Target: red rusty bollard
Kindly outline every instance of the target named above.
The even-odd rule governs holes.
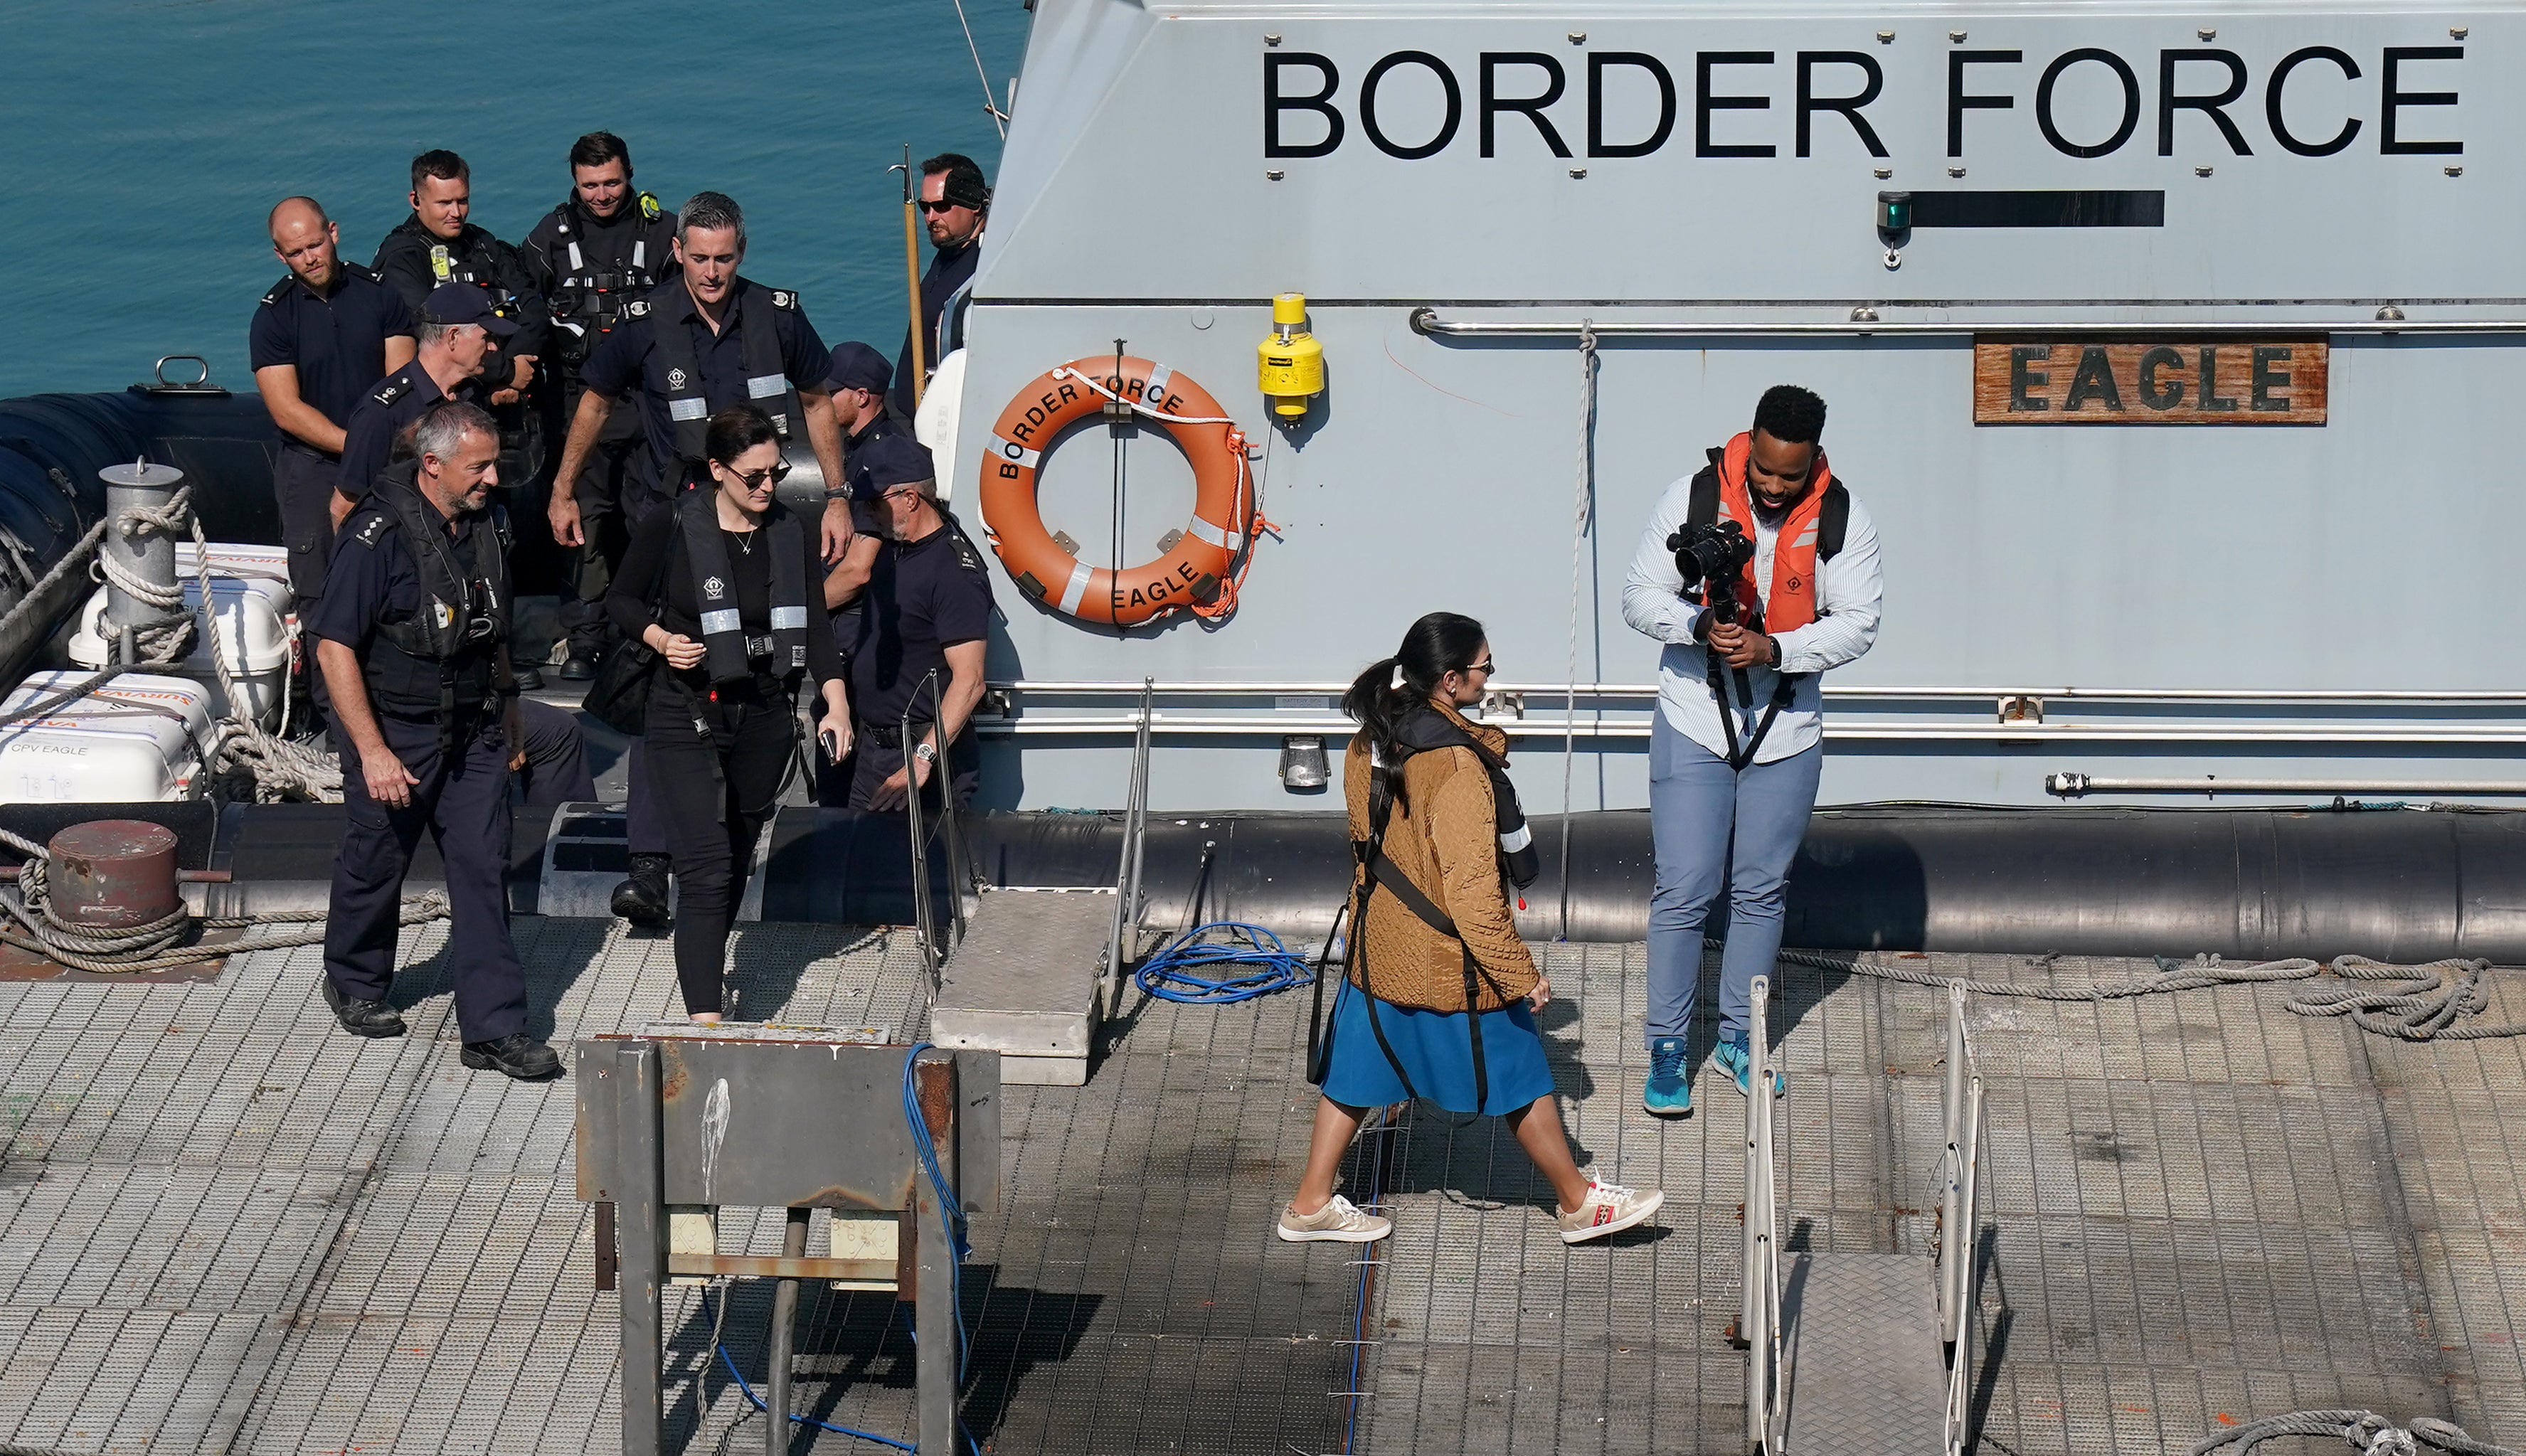
[[[47,885],[54,913],[67,923],[106,929],[124,929],[148,925],[173,915],[181,905],[177,873],[177,835],[160,825],[130,820],[105,820],[73,825],[48,841],[52,862]]]

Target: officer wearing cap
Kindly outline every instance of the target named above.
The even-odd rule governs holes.
[[[884,530],[864,588],[856,595],[865,602],[849,661],[858,759],[848,797],[851,808],[882,811],[901,808],[916,787],[935,798],[938,759],[947,759],[947,778],[960,804],[969,798],[979,778],[979,756],[969,722],[985,691],[985,638],[993,609],[990,577],[983,556],[936,497],[932,452],[905,434],[875,440],[862,454],[853,477],[854,496],[875,509]],[[903,726],[907,711],[913,723],[908,759]],[[935,709],[930,678],[936,675]]]
[[[469,283],[448,283],[430,291],[417,313],[415,358],[361,396],[346,428],[331,516],[337,525],[366,493],[392,458],[395,438],[433,406],[452,398],[480,404],[481,377],[498,367],[498,357],[521,332],[521,324],[498,315],[484,290]]]
[[[942,357],[940,320],[956,297],[969,289],[976,272],[991,194],[979,164],[963,154],[945,153],[924,160],[920,206],[935,255],[920,283],[923,340],[921,382],[925,384]],[[911,332],[909,327],[894,371],[893,409],[908,420],[915,410]]]
[[[529,1079],[559,1071],[555,1053],[526,1029],[526,980],[509,933],[505,888],[510,831],[509,776],[519,730],[508,648],[510,607],[505,529],[488,494],[497,483],[497,426],[480,407],[456,401],[440,405],[416,425],[413,458],[387,469],[345,524],[328,585],[308,626],[329,696],[334,741],[342,746],[346,827],[334,866],[325,942],[325,995],[346,1031],[368,1037],[402,1035],[405,1025],[388,1002],[397,948],[399,899],[414,847],[426,828],[443,859],[452,924],[448,947],[464,1066]]]
[[[569,151],[573,192],[530,231],[520,250],[530,276],[552,314],[554,358],[548,376],[549,436],[564,434],[581,392],[580,370],[589,352],[623,323],[623,307],[674,275],[674,226],[652,194],[634,189],[628,145],[613,132],[595,131],[580,137]],[[609,419],[577,480],[554,486],[575,496],[584,543],[577,547],[571,579],[576,592],[563,598],[560,613],[569,647],[560,675],[565,679],[592,679],[608,636],[603,601],[632,526],[623,493],[636,463],[642,432],[637,417],[627,412]]]
[[[293,593],[312,602],[322,590],[334,526],[330,505],[347,425],[360,398],[386,374],[412,361],[414,324],[405,302],[369,270],[338,257],[338,227],[312,197],[292,196],[277,204],[267,220],[273,250],[289,271],[261,300],[250,328],[250,361],[262,401],[282,434],[283,448],[275,462],[274,478]]]
[[[858,472],[867,447],[877,440],[910,432],[885,407],[892,368],[874,347],[856,340],[835,345],[827,381],[843,443],[846,472]],[[885,529],[876,499],[854,495],[851,508],[854,534],[840,561],[833,566],[825,577],[825,595],[834,642],[845,655],[856,638],[862,607],[859,597],[868,580]],[[838,764],[816,755],[816,796],[826,808],[846,805],[858,748],[854,746]]]

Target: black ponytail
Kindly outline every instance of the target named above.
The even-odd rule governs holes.
[[[1403,756],[1396,747],[1396,729],[1407,712],[1428,704],[1441,678],[1448,672],[1472,668],[1488,634],[1479,621],[1458,614],[1435,611],[1413,623],[1396,654],[1374,663],[1356,678],[1341,702],[1344,713],[1357,722],[1384,763],[1398,763]],[[1399,799],[1400,778],[1395,780]]]

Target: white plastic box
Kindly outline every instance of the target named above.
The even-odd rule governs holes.
[[[209,694],[201,684],[181,678],[127,674],[40,719],[0,727],[0,802],[164,802],[197,797],[201,790],[201,753],[212,729]],[[84,670],[33,674],[0,702],[0,717],[18,713],[93,676]]]
[[[278,723],[295,651],[293,605],[287,579],[287,552],[281,547],[211,543],[213,626],[238,682],[243,713],[269,728]],[[67,650],[73,663],[91,668],[104,667],[115,654],[106,627],[106,590],[100,586],[86,602]],[[231,716],[207,641],[197,640],[193,653],[183,662],[165,670],[205,685],[211,712],[221,718]],[[198,614],[200,606],[196,549],[189,541],[177,544],[177,571],[186,589],[186,610]]]

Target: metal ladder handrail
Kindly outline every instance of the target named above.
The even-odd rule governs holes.
[[[1758,974],[1749,985],[1745,1191],[1743,1211],[1743,1283],[1739,1330],[1747,1346],[1746,1436],[1750,1451],[1777,1452],[1782,1409],[1781,1294],[1774,1183],[1772,1067],[1766,1009],[1771,978]]]
[[[1145,833],[1155,679],[1147,677],[1142,683],[1139,703],[1115,889],[1116,899],[1098,1000],[1103,1016],[1119,1014],[1122,979],[1128,939],[1137,932]]]
[[[940,836],[951,867],[949,927],[941,927],[936,918],[931,884],[929,851],[930,832],[922,802],[923,788],[912,770],[915,713],[923,687],[929,688],[934,728],[944,719],[938,671],[933,668],[910,695],[898,724],[905,778],[905,800],[911,863],[913,910],[931,993],[935,996],[941,984],[943,959],[938,940],[941,929],[952,927],[952,944],[961,944],[967,929],[963,899],[968,869],[952,784],[953,774],[943,740],[932,766],[931,781],[941,787]]]
[[[1942,1110],[1946,1142],[1942,1157],[1944,1180],[1939,1234],[1934,1257],[1941,1334],[1948,1373],[1944,1422],[1945,1444],[1949,1456],[1960,1456],[1966,1441],[1975,1325],[1973,1315],[1979,1294],[1977,1240],[1979,1225],[1979,1144],[1984,1084],[1976,1064],[1966,1018],[1967,996],[1962,980],[1948,981],[1947,1047]]]

